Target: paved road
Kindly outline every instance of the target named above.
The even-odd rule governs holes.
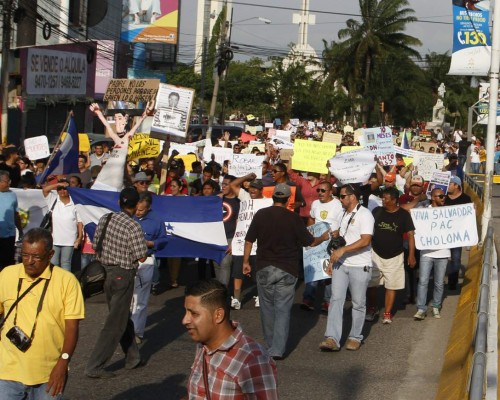
[[[415,311],[415,306],[405,306],[398,297],[398,308],[393,324],[389,326],[377,322],[365,324],[365,343],[358,352],[349,352],[343,349],[338,353],[321,353],[318,349],[318,343],[322,340],[326,324],[326,316],[317,311],[308,313],[299,307],[303,287],[301,283],[297,291],[292,317],[288,358],[278,362],[279,388],[281,399],[289,400],[304,399],[360,399],[417,400],[434,398],[453,317],[460,292],[446,292],[441,319],[428,318],[421,322],[415,322],[412,317]],[[83,369],[101,327],[107,311],[103,296],[99,296],[87,302],[86,319],[82,322],[80,339],[73,359],[65,398],[73,400],[136,400],[177,399],[186,394],[185,386],[194,353],[194,344],[181,325],[183,313],[183,287],[168,290],[152,298],[145,341],[140,349],[147,362],[147,366],[131,371],[124,370],[121,351],[117,350],[110,368],[119,374],[116,378],[106,381],[87,379],[83,373]],[[245,303],[243,309],[232,313],[232,319],[240,322],[248,334],[263,342],[258,311],[253,305],[252,295],[255,288],[249,286],[245,291]],[[500,233],[500,186],[495,186],[493,194],[493,219]],[[182,269],[180,284],[185,285],[195,279],[196,269],[194,265],[187,265]],[[467,264],[468,252],[464,250],[462,262]],[[345,313],[345,326],[350,324],[349,313]]]

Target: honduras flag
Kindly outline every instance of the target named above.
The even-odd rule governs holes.
[[[159,196],[153,195],[152,212],[153,218],[158,218],[164,224],[168,240],[167,245],[154,254],[158,257],[199,257],[214,260],[220,263],[228,246],[222,219],[222,199],[216,196],[199,197],[177,196]],[[119,193],[107,191],[85,189],[69,188],[70,194],[88,234],[92,239],[97,224],[101,216],[111,211],[116,212],[120,211],[119,204]]]
[[[43,183],[49,175],[63,175],[75,173],[79,173],[78,163],[79,149],[79,139],[74,119],[71,115],[68,126],[68,133],[63,140],[62,143],[55,153],[49,164],[45,170],[37,180],[39,184]]]
[[[404,149],[410,149],[410,147],[408,139],[408,134],[404,129],[403,134],[401,147]],[[411,136],[411,133],[410,134]]]

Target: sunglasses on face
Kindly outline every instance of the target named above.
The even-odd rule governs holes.
[[[146,185],[149,183],[146,181],[137,181],[139,182],[135,182],[138,183],[140,185]]]
[[[316,189],[317,193],[325,193],[329,190],[325,189],[320,188]]]
[[[341,198],[339,199],[344,199],[346,197],[352,195],[350,194],[342,194],[338,196]]]

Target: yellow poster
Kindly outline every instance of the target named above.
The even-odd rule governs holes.
[[[178,155],[173,158],[178,159],[182,159],[185,167],[185,170],[189,172],[192,171],[192,163],[198,160],[195,154],[187,154],[185,155]]]
[[[129,142],[128,152],[128,156],[130,160],[135,160],[143,158],[150,158],[157,157],[160,153],[160,144],[158,139],[150,138],[149,134],[139,133],[135,134]]]
[[[336,144],[334,143],[310,141],[308,140],[301,140],[299,139],[294,141],[293,164],[293,168],[296,170],[320,173],[329,173],[326,165],[328,160],[335,156],[336,152]]]

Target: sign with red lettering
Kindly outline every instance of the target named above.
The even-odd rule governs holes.
[[[49,146],[47,137],[44,134],[43,136],[39,136],[25,139],[24,142],[25,151],[28,158],[33,161],[46,158],[50,156]]]

